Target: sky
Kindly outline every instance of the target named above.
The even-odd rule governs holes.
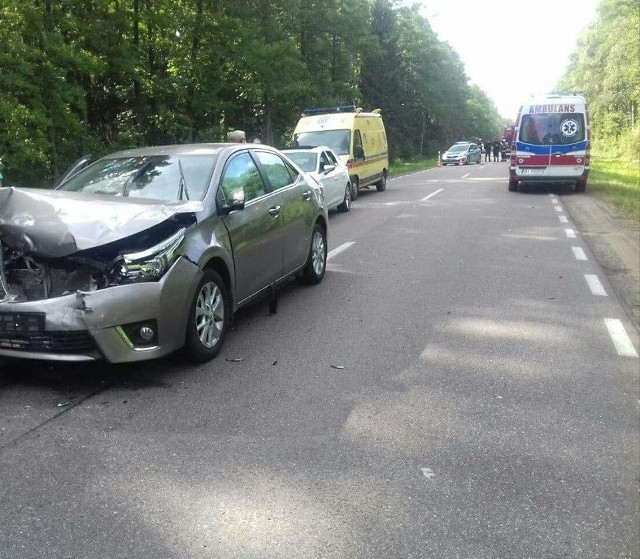
[[[552,92],[568,65],[571,53],[575,50],[580,33],[594,20],[599,0],[538,0],[525,2],[520,0],[413,0],[404,3],[421,5],[421,14],[427,18],[440,40],[448,42],[460,56],[471,82],[479,86],[496,105],[501,116],[515,120],[518,106],[533,94]]]

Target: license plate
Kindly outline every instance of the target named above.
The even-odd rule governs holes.
[[[44,331],[45,319],[45,313],[30,313],[8,312],[0,312],[0,334],[21,333],[38,333]]]
[[[523,175],[543,175],[546,169],[542,168],[521,168],[520,170],[520,174]]]

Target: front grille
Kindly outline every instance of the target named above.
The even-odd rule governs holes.
[[[0,331],[0,349],[8,349],[20,351],[27,351],[51,353],[60,352],[81,352],[92,351],[96,349],[93,340],[87,331],[31,332],[12,332]]]

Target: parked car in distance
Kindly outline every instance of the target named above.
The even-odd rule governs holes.
[[[480,163],[482,155],[479,147],[475,143],[465,142],[457,142],[442,154],[441,161],[443,165],[452,164],[469,164],[473,162]]]
[[[0,356],[66,361],[84,361],[104,359],[110,362],[129,362],[161,357],[181,348],[195,361],[206,361],[219,354],[235,310],[263,295],[273,293],[279,284],[297,273],[310,285],[323,280],[327,254],[327,214],[318,185],[273,147],[255,144],[196,144],[145,148],[120,152],[98,159],[51,190],[12,188],[0,189]]]
[[[325,200],[328,209],[336,208],[344,213],[350,211],[352,200],[352,189],[347,166],[340,163],[339,159],[331,149],[325,146],[319,146],[314,148],[302,149],[286,149],[281,151],[286,155],[303,171],[309,174],[323,186],[325,195]]]

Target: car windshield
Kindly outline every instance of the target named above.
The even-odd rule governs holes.
[[[300,167],[303,171],[308,172],[312,172],[316,170],[317,157],[317,153],[308,151],[297,151],[293,152],[285,151],[285,154]]]
[[[294,141],[295,147],[311,147],[326,146],[330,148],[338,155],[348,155],[350,142],[350,130],[322,130],[320,131],[302,132],[294,135]]]
[[[166,155],[145,155],[130,157],[101,159],[88,167],[61,185],[59,190],[106,195],[118,197],[145,198],[164,200],[186,199],[193,200],[202,200],[206,192],[217,154],[181,154],[172,156]]]
[[[452,146],[451,146],[447,151],[451,153],[457,153],[467,151],[469,148],[469,144],[456,144]]]
[[[537,145],[560,145],[571,144],[585,140],[584,119],[584,115],[580,113],[542,113],[540,114],[526,114],[522,116],[521,124],[519,130],[519,140],[522,142]]]

